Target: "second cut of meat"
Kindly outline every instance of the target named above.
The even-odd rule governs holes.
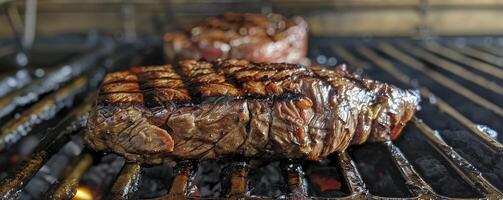
[[[293,63],[301,63],[306,62],[308,35],[307,24],[301,17],[294,17],[289,19],[277,14],[271,14],[267,16],[247,13],[227,13],[221,16],[208,18],[194,27],[190,31],[184,32],[174,32],[166,33],[164,37],[164,49],[167,60],[171,63],[177,60],[186,59],[204,59],[212,61],[219,59],[225,59],[229,58],[238,59],[246,59],[253,62],[271,62],[278,63],[282,62]]]

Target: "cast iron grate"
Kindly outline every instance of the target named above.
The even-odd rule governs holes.
[[[176,163],[163,194],[153,197],[137,196],[143,188],[141,181],[146,178],[144,173],[148,166],[125,162],[112,183],[101,190],[92,190],[94,198],[109,199],[213,199],[217,198],[240,199],[355,199],[379,199],[404,197],[414,199],[441,199],[470,198],[503,199],[503,169],[497,165],[502,164],[503,144],[503,135],[498,135],[503,129],[501,122],[503,118],[502,99],[503,68],[501,62],[503,55],[497,54],[503,47],[497,46],[481,46],[476,43],[459,46],[447,40],[426,43],[404,39],[367,41],[318,38],[311,42],[311,58],[322,66],[345,62],[357,73],[405,87],[419,88],[423,97],[422,108],[410,122],[403,136],[398,141],[364,145],[335,155],[320,163],[309,163],[297,160],[281,160],[279,164],[281,183],[279,195],[267,196],[254,194],[252,179],[264,165],[251,160],[227,159],[218,179],[220,187],[217,197],[198,196],[196,172],[201,165],[198,161],[189,160]],[[0,99],[0,123],[0,143],[1,157],[16,153],[7,150],[14,147],[31,135],[39,135],[39,142],[26,159],[12,165],[0,183],[0,199],[22,198],[26,186],[37,177],[48,161],[61,150],[64,145],[81,137],[87,115],[92,106],[95,88],[106,70],[115,70],[117,66],[161,63],[159,48],[141,47],[154,52],[154,56],[142,53],[134,48],[124,48],[130,50],[96,50],[50,71],[46,75],[22,80],[18,89],[10,92]],[[104,162],[103,156],[83,148],[66,168],[64,173],[51,183],[49,189],[42,194],[44,198],[59,199],[72,199],[81,190],[82,182],[90,168]],[[43,131],[50,120],[55,120],[53,128]],[[379,172],[379,167],[387,169]]]

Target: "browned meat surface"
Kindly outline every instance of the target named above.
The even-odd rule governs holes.
[[[300,63],[304,61],[307,53],[307,45],[308,41],[307,32],[307,24],[301,17],[296,17],[289,19],[277,14],[273,14],[266,16],[255,14],[227,13],[222,16],[208,18],[187,32],[180,32],[168,33],[164,35],[165,47],[165,51],[168,61],[172,62],[179,59],[204,59],[212,61],[219,59],[233,58],[236,59],[246,59],[253,62],[275,62]]]
[[[134,67],[127,71],[111,73],[106,76],[101,87],[96,106],[90,114],[86,136],[86,143],[96,150],[114,152],[125,156],[129,159],[154,164],[169,159],[212,159],[224,156],[237,155],[249,157],[299,158],[313,160],[319,160],[332,153],[342,151],[352,144],[359,144],[369,141],[383,141],[397,138],[406,123],[414,113],[419,100],[418,92],[400,89],[395,86],[355,77],[342,66],[332,70],[289,64],[256,64],[241,60],[232,60],[212,62],[187,60],[181,62],[177,70],[171,66]]]

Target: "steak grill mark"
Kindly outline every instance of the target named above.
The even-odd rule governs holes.
[[[212,62],[187,60],[180,62],[180,71],[169,65],[163,66],[133,67],[128,71],[110,73],[104,80],[97,106],[90,116],[86,140],[94,149],[115,152],[125,156],[129,159],[149,163],[158,163],[167,158],[194,159],[212,159],[227,155],[243,155],[249,157],[280,157],[319,160],[334,152],[343,151],[351,144],[360,144],[369,139],[373,141],[382,141],[396,138],[405,124],[415,111],[418,101],[418,94],[412,91],[402,90],[390,85],[369,80],[359,80],[341,66],[335,71],[289,64],[256,64],[241,60],[232,60]]]

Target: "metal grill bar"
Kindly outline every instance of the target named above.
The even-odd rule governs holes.
[[[492,64],[501,68],[503,68],[503,59],[492,54],[486,52],[469,46],[465,46],[459,47],[454,46],[455,49],[465,55],[479,59]]]
[[[70,166],[69,172],[61,178],[59,182],[54,186],[52,191],[49,192],[49,199],[72,199],[75,195],[77,191],[77,188],[82,177],[86,171],[90,168],[92,164],[94,159],[92,155],[85,152],[80,155],[75,164]]]
[[[464,126],[470,130],[478,137],[484,142],[490,146],[494,151],[499,152],[503,152],[503,145],[489,136],[475,125],[475,124],[464,116],[443,100],[434,94],[425,87],[421,87],[420,90],[422,96],[426,98],[431,97],[435,97],[437,101],[436,106]],[[394,65],[378,55],[368,48],[361,47],[360,50],[367,58],[375,63],[377,67],[379,67],[390,74],[394,78],[406,84],[410,84],[411,78],[407,75],[398,70]],[[386,48],[388,51],[386,52],[393,52],[393,57],[398,60],[402,60],[407,59],[399,56],[403,55]],[[385,45],[381,45],[382,49],[386,47]],[[336,51],[338,52],[341,50],[337,48]]]
[[[467,70],[462,67],[451,62],[447,60],[434,55],[426,51],[411,45],[403,43],[398,44],[404,51],[408,52],[417,57],[426,60],[431,63],[462,78],[479,86],[486,89],[498,94],[503,95],[503,87],[494,82],[488,80],[483,77],[476,74]],[[428,73],[430,75],[434,75],[433,71],[429,70]]]
[[[26,182],[32,178],[35,174],[50,157],[48,154],[53,154],[58,150],[53,148],[43,151],[37,152],[32,155],[30,160],[26,161],[21,164],[16,168],[15,173],[12,173],[5,179],[0,183],[0,196],[4,199],[13,199],[17,198]]]
[[[503,57],[503,54],[501,50],[501,47],[487,46],[479,46],[477,47],[485,51],[498,56]]]
[[[369,192],[360,174],[357,169],[355,164],[347,152],[343,152],[338,154],[339,162],[339,166],[342,172],[345,181],[348,185],[349,190],[351,194],[350,197],[353,198],[363,198],[363,197],[368,195]]]
[[[441,139],[440,143],[437,141],[433,141],[436,148],[449,162],[457,171],[461,176],[480,192],[488,197],[501,197],[501,192],[500,192],[486,180],[482,177],[481,173],[477,171],[474,167],[461,157],[449,146]],[[425,197],[432,198],[431,195],[439,197],[434,193],[430,186],[419,176],[405,158],[398,148],[394,147],[390,141],[387,145],[390,151],[394,161],[397,165],[402,175],[404,176],[406,183],[414,194],[418,194],[420,198],[427,198]],[[360,45],[357,49],[378,66],[382,68],[393,76],[398,77],[399,80],[405,83],[409,83],[410,78],[406,76],[396,69],[394,67],[391,63],[380,57],[369,49]],[[414,117],[414,123],[418,123],[417,118]],[[430,140],[439,138],[434,138],[428,137]],[[341,50],[336,48],[335,51],[339,51]],[[502,145],[497,142],[492,140],[497,144]],[[426,130],[423,126],[423,132]],[[431,132],[430,136],[435,134]],[[457,159],[454,161],[451,159]],[[450,157],[445,155],[450,155]]]
[[[499,154],[503,153],[503,144],[490,137],[488,133],[484,132],[484,130],[480,129],[477,125],[470,120],[464,116],[443,100],[430,92],[427,88],[422,87],[420,91],[421,91],[422,95],[426,97],[436,97],[436,103],[437,107],[441,110],[446,113],[461,124],[467,128],[478,137],[492,149]]]
[[[83,124],[78,124],[71,127],[58,125],[58,134],[48,134],[30,160],[34,164],[25,164],[18,166],[18,170],[26,168],[19,178],[13,181],[12,177],[18,174],[11,173],[8,178],[0,183],[0,197],[11,198],[18,194],[24,183],[28,181],[33,175],[68,139],[69,133],[82,128]],[[488,198],[503,198],[502,193],[484,179],[478,171],[440,139],[429,127],[416,118],[412,121],[423,132],[436,148],[451,164],[460,174],[464,178]],[[394,161],[412,193],[418,196],[413,199],[434,198],[446,198],[434,193],[430,186],[422,179],[398,148],[391,143],[385,143]],[[339,166],[350,191],[350,196],[335,199],[384,199],[385,197],[374,196],[369,193],[356,167],[347,152],[341,152],[339,156]],[[142,169],[138,163],[127,163],[122,169],[120,174],[116,180],[107,199],[118,199],[131,198],[140,178]],[[190,161],[177,163],[175,175],[168,194],[157,199],[185,199],[190,198],[194,171],[194,164]],[[304,176],[304,170],[299,163],[290,161],[282,163],[282,168],[289,187],[289,193],[287,198],[294,198],[305,199],[309,198],[307,182]],[[243,162],[234,162],[229,170],[230,180],[229,191],[225,193],[227,198],[236,199],[247,199],[251,198],[262,199],[262,197],[249,197],[246,193],[246,185],[249,166]],[[79,179],[92,162],[85,158],[88,154],[83,153],[69,174],[65,175],[62,180],[54,190],[52,197],[71,197]],[[403,82],[409,84],[411,79],[399,71],[388,61],[380,57],[371,49],[364,50],[367,47],[359,47],[358,51],[366,51],[367,55],[373,56],[374,60],[368,59],[380,66],[384,66],[385,70]],[[452,117],[466,126],[474,124],[443,101],[438,106]],[[87,111],[74,114],[75,110],[70,114],[74,120],[75,116],[86,116],[85,112],[90,111],[90,103],[84,103],[88,108],[79,108]],[[355,56],[351,58],[362,69],[368,67],[368,62],[359,61]],[[339,55],[342,50],[346,57],[353,55],[344,49],[340,50],[335,49]],[[420,88],[426,96],[433,95],[426,88]],[[35,157],[42,150],[46,151],[42,158]],[[501,144],[496,142],[492,146],[501,149]],[[477,134],[475,126],[469,129]],[[13,188],[5,186],[9,184],[16,186]],[[482,135],[486,134],[479,130],[478,134]],[[61,139],[62,134],[66,140]],[[68,131],[63,134],[62,130]],[[50,95],[55,95],[58,91]],[[56,141],[60,145],[55,145]]]
[[[404,178],[406,182],[405,182],[411,193],[416,195],[420,198],[431,198],[436,195],[430,185],[425,182],[414,169],[412,165],[408,161],[402,153],[399,148],[392,144],[393,143],[389,141],[384,143],[389,151],[393,159],[392,159],[395,164],[398,168],[401,174]]]
[[[15,198],[19,195],[24,186],[51,157],[58,152],[60,148],[70,140],[70,134],[82,129],[86,124],[88,113],[95,98],[95,93],[90,93],[85,101],[74,109],[57,125],[53,128],[49,129],[28,160],[25,161],[7,173],[7,177],[0,182],[0,199],[10,199]],[[43,120],[53,118],[58,110],[72,102],[72,98],[83,91],[87,86],[95,86],[102,78],[107,67],[126,57],[125,53],[119,53],[109,58],[104,66],[100,66],[72,81],[64,87],[50,94],[32,106],[28,108],[18,120],[12,120],[6,124],[2,130],[2,136],[13,137],[7,130],[15,130],[17,131],[29,128]],[[98,58],[110,51],[109,47],[106,51],[102,49],[90,54],[82,56],[69,64],[63,66],[39,81],[33,82],[25,88],[13,93],[6,97],[1,99],[0,103],[5,103],[11,101],[14,103],[14,108],[20,105],[16,95],[22,95],[36,91],[26,100],[31,101],[37,100],[39,95],[49,92],[52,88],[57,87],[66,80],[72,79],[96,62]],[[55,188],[54,194],[58,196],[71,196],[72,191],[63,191]],[[62,188],[73,188],[75,182],[69,180],[61,185]],[[71,173],[68,178],[75,180],[77,171]],[[83,162],[80,166],[87,164],[86,158]]]
[[[159,200],[164,199],[179,199],[183,198],[190,193],[189,189],[190,190],[193,178],[194,172],[193,173],[194,168],[194,164],[189,161],[184,161],[186,162],[179,162],[175,167],[175,174],[176,174],[171,184],[171,187],[167,195],[163,197],[159,198]]]
[[[378,55],[369,48],[364,46],[357,46],[356,48],[360,54],[361,54],[370,60],[378,66],[381,66],[384,70],[390,74],[395,77],[399,77],[399,80],[405,83],[410,83],[411,79],[407,76],[399,76],[401,72],[395,68],[394,68],[392,63],[387,60],[383,59],[380,59]]]
[[[427,70],[427,68],[424,64],[413,58],[409,56],[392,46],[388,44],[382,44],[378,45],[378,49],[410,67],[423,73],[427,75],[432,79],[437,82],[455,92],[477,104],[489,110],[502,117],[503,117],[503,109],[498,106],[475,93],[468,89],[458,84],[454,81],[447,77],[435,71]]]
[[[36,80],[22,89],[14,91],[14,92],[0,99],[0,118],[8,115],[18,107],[37,101],[40,96],[55,89],[65,82],[74,78],[81,74],[83,72],[89,69],[100,57],[109,52],[108,49],[103,48],[86,55],[82,56],[67,64],[62,65],[44,77]]]
[[[431,52],[432,52],[450,59],[455,60],[459,62],[461,62],[474,69],[477,70],[484,72],[489,75],[496,77],[500,79],[503,79],[503,70],[483,62],[464,56],[460,53],[454,50],[447,47],[445,47],[437,43],[430,43],[432,44],[423,45],[423,47]]]
[[[244,162],[234,162],[236,163],[232,163],[230,169],[229,168],[230,176],[230,189],[227,194],[227,198],[236,199],[244,198],[246,194],[247,188],[247,178],[249,170],[249,167],[248,163]]]
[[[137,190],[140,179],[141,167],[138,163],[126,163],[123,167],[118,177],[114,183],[107,198],[105,199],[128,199],[132,193],[133,193]]]
[[[369,65],[370,64],[357,58],[347,50],[346,49],[339,46],[340,47],[334,47],[334,48],[338,55],[346,61],[346,62],[351,63],[351,66],[353,66],[357,68],[357,69],[361,69],[366,70],[370,69]]]
[[[74,73],[80,74],[86,69],[90,68],[91,71],[83,75],[77,77],[65,86],[46,96],[23,112],[20,118],[10,120],[0,128],[0,150],[2,150],[11,144],[16,142],[22,137],[28,134],[34,126],[54,117],[60,110],[72,104],[75,97],[85,91],[90,86],[96,85],[103,77],[105,73],[105,68],[101,66],[97,67],[92,67],[98,58],[103,53],[92,56],[83,56],[82,60],[75,61],[73,65],[75,69],[68,65],[56,71],[63,71],[57,76],[69,76],[64,78],[60,77],[54,78],[56,82],[46,84],[52,87],[58,87],[58,84],[62,84],[65,79],[71,79]],[[39,85],[45,85],[45,82],[34,82],[29,87],[34,86],[32,89]],[[40,98],[36,96],[44,93],[40,91],[36,91],[39,93],[35,93],[29,97],[32,98]],[[6,98],[1,98],[0,103]],[[7,101],[12,98],[6,97]]]
[[[21,164],[17,165],[15,169],[7,174],[7,177],[0,182],[0,198],[10,199],[15,198],[20,192],[23,187],[35,174],[64,144],[70,140],[69,135],[85,126],[85,122],[87,119],[87,113],[90,111],[91,107],[89,103],[84,103],[71,112],[65,119],[53,129],[49,129],[46,135],[30,158]]]
[[[284,176],[287,181],[289,192],[288,197],[291,198],[304,198],[308,196],[307,182],[305,179],[305,173],[303,168],[300,164],[296,163],[292,163],[291,162],[287,163],[282,163],[282,167],[284,175]]]
[[[84,90],[87,85],[88,78],[84,76],[73,81],[68,85],[37,102],[37,103],[22,113],[20,118],[8,121],[5,125],[0,128],[0,150],[2,150],[11,144],[18,141],[23,136],[24,136],[30,132],[34,125],[38,124],[45,120],[49,119],[56,115],[60,110],[70,103],[71,103],[76,95]]]
[[[195,164],[189,161],[181,161],[175,167],[175,176],[172,182],[171,187],[167,195],[156,198],[157,200],[172,199],[206,199],[201,197],[190,197],[190,193],[194,193],[192,183],[195,167],[194,169]],[[227,199],[270,199],[266,197],[248,196],[246,192],[247,188],[247,176],[250,170],[249,165],[245,162],[236,162],[231,164],[230,168],[228,169],[230,180],[230,185],[229,190],[224,197]],[[308,194],[307,183],[304,170],[300,164],[288,161],[282,163],[282,167],[289,191],[288,198],[310,198]],[[362,198],[368,194],[368,191],[355,165],[347,153],[343,153],[339,154],[340,159],[339,164],[342,169],[344,177],[349,186],[351,192],[350,196],[332,199],[343,199]],[[116,182],[132,181],[134,176],[127,176],[130,179],[116,180]],[[115,183],[114,185],[122,185],[118,191],[125,191],[127,187],[122,184]]]
[[[462,157],[448,145],[446,144],[440,136],[440,134],[436,133],[427,125],[421,120],[416,117],[413,117],[412,121],[415,126],[419,128],[424,135],[431,141],[434,147],[444,158],[448,160],[452,167],[454,167],[460,176],[462,177],[476,189],[489,199],[499,199],[503,198],[503,194],[490,183],[483,177],[481,172],[476,169],[475,167]]]
[[[1,76],[0,81],[0,97],[2,97],[16,89],[22,88],[24,86],[30,83],[31,83],[32,79],[28,70],[24,70],[22,69],[10,74],[3,76]]]

